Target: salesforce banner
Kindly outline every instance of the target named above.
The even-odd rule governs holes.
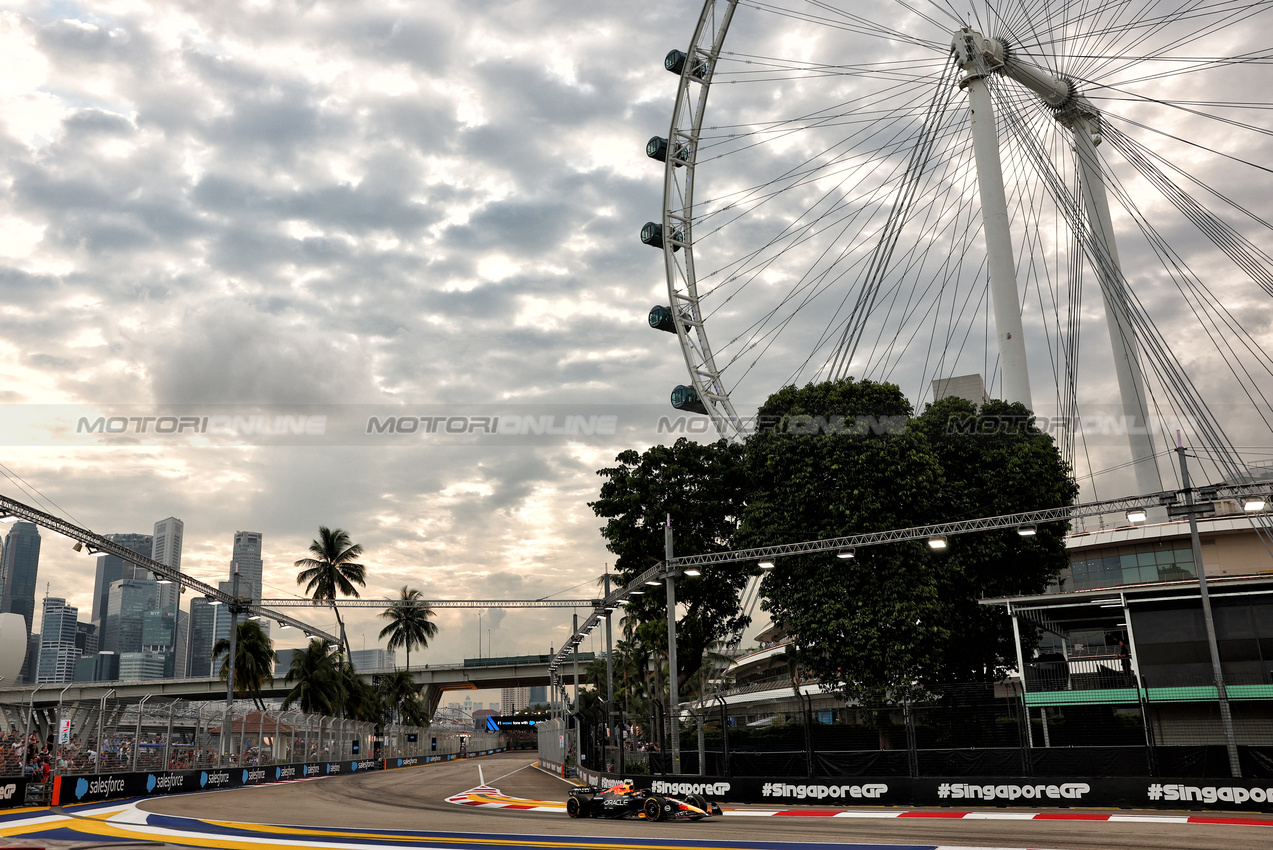
[[[779,778],[716,778],[637,775],[628,778],[638,787],[673,796],[699,795],[710,801],[802,806],[813,805],[849,806],[853,805],[922,806],[965,808],[1020,806],[1043,808],[1100,807],[1273,811],[1273,778],[1220,780],[1096,777],[1078,779],[1005,777],[909,778],[824,777],[811,779]],[[619,776],[583,770],[580,777],[590,784],[605,788],[619,781]]]
[[[347,775],[378,769],[381,765],[380,760],[367,760],[237,767],[210,768],[203,770],[165,771],[146,773],[122,773],[55,777],[52,804],[59,805],[94,802],[130,797],[158,796],[167,794],[217,790],[324,776]],[[0,797],[4,789],[0,782]],[[0,807],[6,805],[0,799]]]

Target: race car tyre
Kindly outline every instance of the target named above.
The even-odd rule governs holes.
[[[647,820],[652,821],[660,821],[664,819],[664,809],[661,799],[651,797],[645,801],[644,808],[644,812]]]
[[[710,816],[711,812],[709,805],[703,797],[696,795],[690,795],[685,798],[685,802],[689,805],[702,810]]]
[[[570,796],[566,803],[566,810],[568,815],[572,818],[579,818],[582,814],[582,802],[578,797]]]

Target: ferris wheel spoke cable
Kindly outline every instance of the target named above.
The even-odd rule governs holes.
[[[871,311],[879,316],[876,337],[870,350],[871,354],[862,370],[864,377],[879,376],[884,380],[892,372],[889,363],[892,353],[905,335],[906,324],[914,318],[913,304],[936,287],[944,286],[950,275],[949,269],[961,251],[948,251],[931,276],[920,278],[931,252],[939,250],[936,239],[915,239],[901,257],[902,262],[894,264],[893,282],[884,293],[888,296],[883,310],[876,309]],[[952,171],[957,171],[958,156],[944,158],[942,171],[933,175],[922,212],[929,223],[936,213],[938,221],[948,218],[957,233],[958,218],[947,216],[945,211],[951,207],[944,200],[952,195],[966,202],[966,193],[960,193],[947,178]],[[884,336],[890,327],[896,327],[886,343]],[[966,136],[960,135],[959,140],[966,146]],[[904,291],[907,296],[905,303],[899,300]],[[913,286],[902,285],[913,278]],[[928,233],[922,227],[919,233]]]
[[[893,205],[869,262],[865,280],[859,290],[859,298],[848,318],[841,338],[832,356],[831,374],[834,380],[842,376],[857,347],[863,322],[874,305],[881,280],[889,264],[902,230],[913,208],[916,192],[933,152],[935,142],[933,128],[951,98],[951,85],[939,85],[934,93],[919,133],[910,155]]]
[[[1247,365],[1248,360],[1263,366],[1266,375],[1273,376],[1273,360],[1251,336],[1220,300],[1214,296],[1188,268],[1165,239],[1153,231],[1152,244],[1164,264],[1178,270],[1172,277],[1185,302],[1193,313],[1243,392],[1266,425],[1273,429],[1265,410],[1270,408],[1269,400],[1258,388],[1258,384]],[[1138,214],[1136,219],[1143,230],[1152,231],[1148,221]],[[1248,357],[1244,357],[1234,347],[1235,339],[1245,351]]]
[[[1110,128],[1109,139],[1125,158],[1184,215],[1204,232],[1212,242],[1269,294],[1273,296],[1273,258],[1208,210],[1186,193],[1160,169],[1153,162],[1149,151],[1116,128]],[[1211,193],[1232,207],[1245,212],[1242,208],[1221,194],[1204,186]],[[1269,224],[1257,218],[1257,222],[1269,229]]]
[[[945,230],[958,250],[950,250],[943,256],[937,239],[916,239],[903,257],[906,262],[897,266],[893,282],[888,291],[889,299],[879,322],[866,367],[867,375],[879,375],[881,380],[888,380],[899,361],[891,355],[902,340],[906,324],[913,316],[912,305],[929,293],[950,285],[952,277],[958,283],[960,269],[967,256],[972,239],[979,233],[980,224],[971,214],[972,207],[967,185],[959,185],[948,177],[968,174],[967,170],[956,165],[967,155],[968,140],[964,135],[962,151],[946,158],[942,174],[935,176],[933,184],[935,190],[925,215],[936,212],[951,222]],[[932,253],[937,252],[938,266],[930,277],[918,278]],[[937,207],[944,199],[953,196],[957,202],[945,208],[951,211],[948,216]],[[885,341],[884,336],[895,322],[897,329]],[[904,288],[903,283],[913,278],[915,285]],[[899,298],[905,289],[908,298],[903,302]]]

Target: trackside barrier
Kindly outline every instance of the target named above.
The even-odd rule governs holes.
[[[29,783],[25,778],[15,777],[0,777],[0,809],[22,807],[26,805],[26,792]]]
[[[626,778],[640,788],[673,795],[697,794],[711,800],[736,803],[898,806],[944,806],[965,807],[1004,806],[1199,809],[1273,812],[1273,780],[1104,777],[1068,778],[981,777],[927,778],[889,777],[819,777],[805,780],[676,776],[672,777],[628,776],[581,769],[579,777],[592,786],[608,787]]]
[[[506,747],[459,753],[453,753],[429,756],[396,757],[385,759],[381,765],[382,769],[394,769],[452,760],[460,758],[471,758],[483,756],[505,751]]]
[[[52,805],[65,805],[134,797],[160,796],[167,794],[217,790],[327,776],[351,775],[374,770],[402,767],[494,753],[503,749],[489,749],[465,754],[444,754],[437,756],[421,756],[284,764],[239,768],[212,768],[204,770],[167,771],[57,776],[53,778]],[[6,784],[0,781],[0,793]],[[21,785],[22,780],[9,780]],[[16,805],[23,805],[19,798]]]

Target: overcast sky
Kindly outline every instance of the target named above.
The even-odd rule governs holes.
[[[668,0],[620,2],[24,2],[9,0],[0,14],[0,399],[8,408],[0,491],[101,532],[150,532],[155,521],[173,515],[185,521],[184,569],[205,582],[225,579],[235,529],[265,534],[265,597],[295,595],[294,567],[321,524],[343,528],[365,548],[369,597],[388,596],[407,584],[430,598],[592,597],[609,558],[587,503],[598,491],[596,472],[624,448],[649,446],[670,388],[687,380],[676,339],[647,327],[646,312],[667,299],[661,255],[638,243],[642,223],[659,217],[663,168],[644,156],[645,139],[666,132],[678,80],[662,68],[666,51],[688,46],[698,4]],[[482,613],[482,654],[545,653],[568,635],[570,611]],[[91,600],[93,562],[45,532],[39,583],[86,610]],[[447,662],[479,653],[478,612],[439,611],[437,645],[412,660]],[[81,417],[194,416],[205,432],[173,435],[76,433]],[[392,412],[419,417],[464,417],[476,434],[372,438],[364,423]],[[509,433],[487,440],[473,418],[497,417],[525,432],[527,418],[599,432],[575,437]],[[349,612],[352,648],[377,645],[375,613]],[[260,434],[278,416],[311,434]],[[805,45],[775,36],[771,48],[801,55]],[[1256,426],[1249,443],[1267,446],[1267,426]],[[1267,304],[1253,308],[1267,338]]]

